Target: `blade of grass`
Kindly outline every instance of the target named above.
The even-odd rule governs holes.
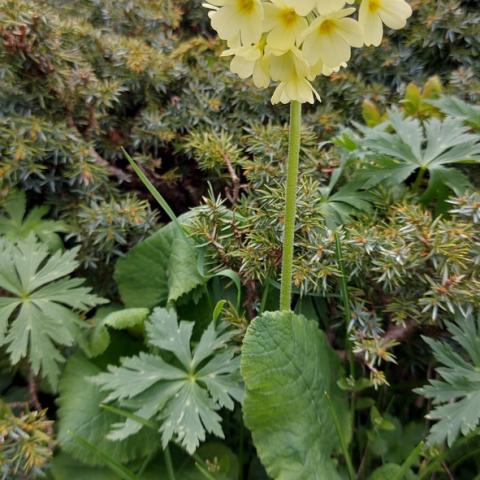
[[[237,311],[239,311],[241,306],[241,292],[242,294],[241,281],[239,276],[237,273],[230,269],[225,269],[213,275],[218,277],[221,276],[230,279],[234,284],[236,288],[237,294],[237,303],[236,308],[237,306]]]
[[[323,392],[328,405],[330,413],[333,419],[337,434],[340,442],[341,448],[345,461],[346,462],[350,480],[356,480],[356,475],[348,448],[347,443],[342,430],[338,417],[336,413],[330,396],[327,392]]]
[[[115,407],[105,404],[101,404],[100,407],[105,410],[116,415],[127,418],[140,424],[148,428],[156,430],[158,429],[158,426],[153,422],[149,420],[134,414],[126,410]]]
[[[175,473],[171,456],[170,450],[168,446],[168,445],[163,449],[165,461],[169,478],[169,480],[176,480]]]
[[[394,476],[392,480],[402,480],[406,476],[407,472],[416,460],[420,454],[424,447],[424,443],[422,440],[417,446],[409,455],[402,465],[400,471]]]
[[[480,458],[480,448],[477,448],[467,453],[457,460],[451,466],[452,470],[454,470],[466,460],[471,457],[473,457]]]
[[[454,445],[450,448],[444,450],[426,466],[424,470],[419,473],[418,480],[425,480],[429,479],[434,472],[442,470],[442,462],[454,456],[457,450],[460,450],[467,446],[474,436],[478,434],[480,430],[474,430],[471,434],[456,441]]]
[[[139,469],[137,470],[136,475],[140,477],[140,479],[143,474],[143,473],[147,467],[153,459],[156,453],[154,450],[153,452],[148,455],[143,462]]]
[[[157,430],[157,426],[152,422],[144,418],[127,411],[106,404],[102,404],[101,408],[111,413],[116,414],[120,416],[125,417],[142,425],[148,428],[152,429]],[[176,480],[175,473],[169,447],[167,446],[163,451],[167,470],[168,474],[169,480]]]
[[[347,277],[344,264],[342,246],[338,230],[335,233],[335,246],[337,263],[341,274],[340,283],[340,295],[344,311],[345,327],[345,347],[349,364],[349,369],[350,375],[354,380],[355,376],[355,362],[352,345],[349,336],[349,327],[351,323],[351,313],[349,297]],[[352,433],[355,431],[355,411],[356,397],[355,392],[352,392],[350,400],[351,422]]]
[[[351,314],[348,289],[348,284],[343,259],[343,254],[341,242],[338,232],[335,232],[335,237],[336,257],[339,270],[341,275],[340,280],[340,294],[344,312],[345,326],[346,335],[345,336],[345,346],[349,362],[350,370],[350,375],[354,377],[354,359],[351,342],[349,336],[349,328],[351,321]]]
[[[268,299],[268,298],[270,291],[270,280],[268,277],[264,283],[264,291],[262,297],[260,306],[260,310],[259,312],[260,314],[264,312]]]
[[[129,163],[136,174],[140,179],[144,185],[160,206],[165,212],[172,222],[173,222],[187,239],[185,232],[173,210],[171,208],[168,203],[165,199],[148,178],[144,173],[140,167],[135,161],[128,153],[123,147],[122,150]]]
[[[213,322],[217,322],[217,321],[221,314],[223,310],[223,309],[227,303],[227,300],[222,300],[218,301],[213,311],[212,318]]]
[[[106,466],[122,480],[141,480],[136,475],[107,454],[93,445],[89,442],[83,437],[76,434],[72,432],[69,432],[75,441],[91,452],[95,456],[100,459],[104,461]]]
[[[200,473],[208,480],[217,480],[198,462],[197,463],[196,461],[195,466]]]
[[[114,407],[110,405],[105,404],[101,404],[101,408],[112,413],[117,415],[123,417],[130,419],[148,428],[153,429],[156,431],[158,430],[158,426],[153,422],[140,416],[134,414],[130,412],[120,408]],[[197,466],[198,463],[202,468],[201,472],[207,480],[215,479],[208,472],[208,467],[201,457],[194,453],[195,454],[190,455],[195,461]],[[181,446],[175,443],[174,445],[181,449],[183,451],[188,454]],[[176,477],[170,477],[174,479]],[[169,455],[170,453],[166,454]],[[171,462],[171,455],[170,460]],[[167,467],[168,470],[168,464]]]

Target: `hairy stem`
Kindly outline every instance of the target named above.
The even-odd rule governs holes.
[[[281,281],[280,304],[280,310],[291,310],[292,285],[294,242],[298,174],[299,166],[301,118],[301,105],[298,101],[291,102],[290,115],[289,152],[288,152],[287,175],[286,194],[284,222],[284,231]]]

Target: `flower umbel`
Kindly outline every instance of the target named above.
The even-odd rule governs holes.
[[[211,25],[221,39],[226,40],[229,48],[223,55],[233,57],[230,66],[232,71],[244,79],[252,77],[257,88],[267,88],[272,80],[279,82],[272,98],[273,103],[288,103],[294,101],[313,103],[315,97],[319,98],[311,83],[319,75],[328,75],[347,65],[352,53],[352,48],[381,44],[384,29],[383,25],[396,30],[404,27],[412,12],[410,5],[404,0],[361,0],[359,11],[351,6],[352,0],[210,0],[203,5],[210,10]]]

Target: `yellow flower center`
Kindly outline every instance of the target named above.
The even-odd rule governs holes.
[[[237,0],[238,11],[239,10],[243,13],[247,14],[251,14],[252,12],[255,8],[255,0]]]
[[[290,27],[294,24],[295,24],[297,19],[297,15],[294,9],[290,8],[283,8],[280,14],[280,20],[284,25],[286,27]]]
[[[372,13],[376,13],[381,7],[382,0],[369,0],[369,4],[368,7],[370,12]]]
[[[328,20],[328,19],[324,21],[319,25],[319,32],[320,34],[327,35],[331,33],[335,30],[336,26],[335,22],[332,20]]]

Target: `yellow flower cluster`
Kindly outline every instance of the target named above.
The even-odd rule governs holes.
[[[346,5],[355,1],[335,0],[210,0],[203,5],[208,8],[212,26],[222,40],[226,40],[229,48],[222,55],[232,56],[231,70],[242,78],[252,78],[258,88],[267,88],[273,80],[278,83],[272,98],[272,103],[287,103],[294,101],[314,103],[314,97],[320,98],[311,83],[318,75],[328,75],[346,66],[351,56],[351,48],[381,44],[384,24],[393,29],[402,29],[413,12],[406,0],[362,0],[357,14],[357,9]]]

